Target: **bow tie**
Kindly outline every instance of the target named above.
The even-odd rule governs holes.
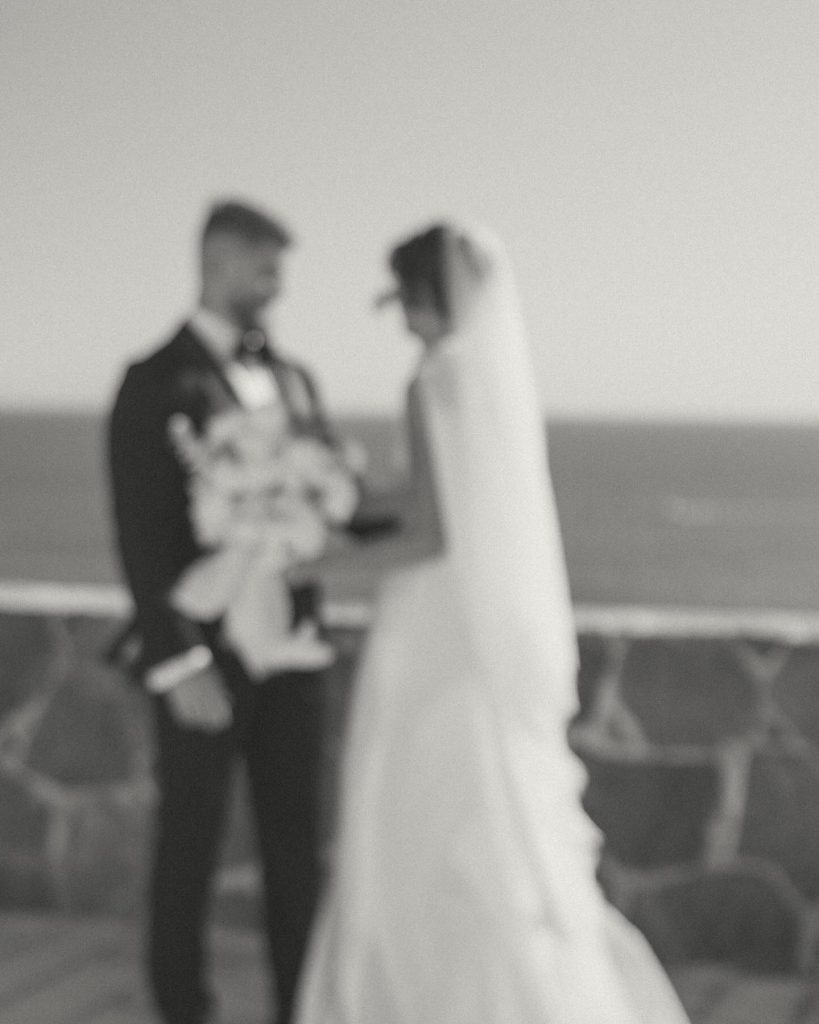
[[[242,333],[236,345],[234,352],[234,359],[243,362],[256,362],[269,363],[271,356],[271,352],[268,339],[264,330],[259,327],[252,327]]]

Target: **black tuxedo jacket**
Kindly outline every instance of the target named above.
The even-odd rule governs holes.
[[[187,324],[173,338],[148,357],[129,366],[117,394],[109,420],[108,452],[115,531],[123,570],[134,599],[136,616],[127,634],[128,661],[139,675],[152,666],[203,642],[212,647],[217,630],[191,620],[171,608],[168,594],[182,571],[203,552],[193,534],[188,511],[187,476],[170,442],[167,422],[176,413],[185,413],[200,427],[211,414],[239,403],[220,366]],[[266,350],[264,355],[279,384],[294,431],[334,443],[314,382],[304,368]],[[298,596],[314,604],[318,597],[312,587]]]

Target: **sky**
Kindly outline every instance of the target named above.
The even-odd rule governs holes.
[[[106,408],[126,364],[166,338],[197,301],[196,239],[207,205],[224,196],[244,198],[282,217],[299,239],[288,261],[286,291],[270,320],[281,347],[314,367],[332,412],[390,413],[398,409],[418,351],[405,335],[396,310],[375,314],[371,297],[389,282],[383,257],[391,244],[438,217],[488,224],[505,240],[517,272],[546,413],[556,416],[815,420],[819,372],[819,7],[814,0],[298,0],[5,0],[0,18],[0,169],[0,298],[3,326],[0,408]]]

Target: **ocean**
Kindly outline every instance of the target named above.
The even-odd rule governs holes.
[[[673,606],[819,610],[819,425],[737,424],[557,420],[548,423],[549,455],[563,532],[572,593],[576,602]],[[111,538],[105,471],[103,419],[97,415],[1,412],[0,417],[0,579],[109,584],[120,581]],[[360,417],[340,421],[342,432],[361,441],[371,456],[371,487],[387,495],[401,477],[404,457],[401,424],[388,418]],[[339,596],[367,597],[375,581],[360,578],[351,567]]]

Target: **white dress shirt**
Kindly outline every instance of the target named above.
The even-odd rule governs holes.
[[[273,373],[261,364],[247,364],[234,358],[234,353],[242,333],[241,329],[210,310],[200,306],[190,318],[189,325],[220,364],[240,402],[245,408],[254,409],[281,402],[282,398]]]

